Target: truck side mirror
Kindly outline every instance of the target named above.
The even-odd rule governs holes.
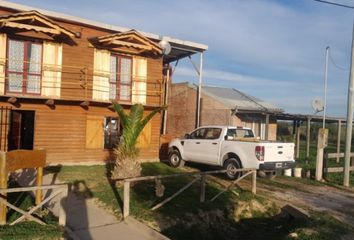
[[[190,135],[188,133],[184,135],[185,140],[186,139],[190,139]]]

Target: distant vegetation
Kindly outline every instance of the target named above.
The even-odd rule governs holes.
[[[284,141],[294,141],[293,122],[291,121],[278,121],[277,126],[277,140]],[[326,123],[326,128],[329,129],[329,135],[328,140],[329,144],[336,144],[337,142],[337,127],[338,129],[337,123]],[[312,124],[311,122],[310,135],[310,142],[312,143],[316,143],[317,139],[318,129],[323,127],[322,126],[322,122],[313,122]],[[306,121],[301,124],[300,129],[300,140],[302,141],[306,141],[306,132],[307,134],[306,125]],[[341,143],[344,144],[345,140],[345,135],[346,125],[342,123],[341,134]],[[353,130],[353,135],[352,142],[354,142],[354,132]]]

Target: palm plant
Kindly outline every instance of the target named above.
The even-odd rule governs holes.
[[[153,117],[157,113],[164,108],[159,108],[155,109],[145,117],[143,117],[144,109],[143,104],[135,104],[131,106],[129,113],[126,113],[121,105],[115,102],[114,101],[113,106],[118,115],[119,116],[122,128],[122,135],[119,144],[117,144],[114,150],[116,155],[116,159],[114,168],[112,171],[111,175],[113,179],[120,179],[130,177],[135,177],[141,175],[141,168],[140,163],[136,160],[139,154],[139,150],[137,146],[138,137],[146,125]]]

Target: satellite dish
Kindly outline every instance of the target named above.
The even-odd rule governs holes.
[[[162,49],[162,54],[164,55],[168,55],[171,51],[171,46],[169,42],[165,40],[161,40],[158,44]]]
[[[312,106],[315,111],[315,113],[316,113],[320,112],[324,110],[324,105],[321,99],[314,99],[312,102]]]

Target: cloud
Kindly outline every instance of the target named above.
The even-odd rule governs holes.
[[[352,34],[352,10],[342,8],[307,0],[286,1],[280,0],[233,0],[211,1],[200,0],[182,1],[151,1],[137,0],[133,1],[123,0],[119,1],[107,0],[102,4],[97,1],[75,0],[49,1],[31,0],[31,5],[44,8],[111,24],[207,44],[209,48],[205,55],[204,76],[204,81],[209,84],[220,85],[237,88],[262,99],[280,103],[285,110],[312,111],[306,107],[313,97],[322,96],[325,47],[330,46],[333,59],[341,66],[349,66]],[[345,109],[342,96],[346,96],[349,71],[342,71],[336,68],[330,62],[328,84],[329,113],[345,115]],[[185,64],[181,64],[175,75],[175,79],[187,81],[197,79],[192,69]],[[354,5],[352,0],[335,0],[342,3]],[[29,4],[24,0],[13,0],[25,4]]]
[[[291,86],[295,83],[288,81],[278,81],[270,79],[258,77],[255,77],[248,75],[239,74],[231,72],[214,69],[207,69],[203,71],[203,81],[209,82],[216,81],[226,81],[231,82],[236,84],[249,85],[258,85],[263,84],[275,86]],[[197,73],[194,69],[185,67],[176,67],[175,73],[180,81],[191,79],[197,77]]]

